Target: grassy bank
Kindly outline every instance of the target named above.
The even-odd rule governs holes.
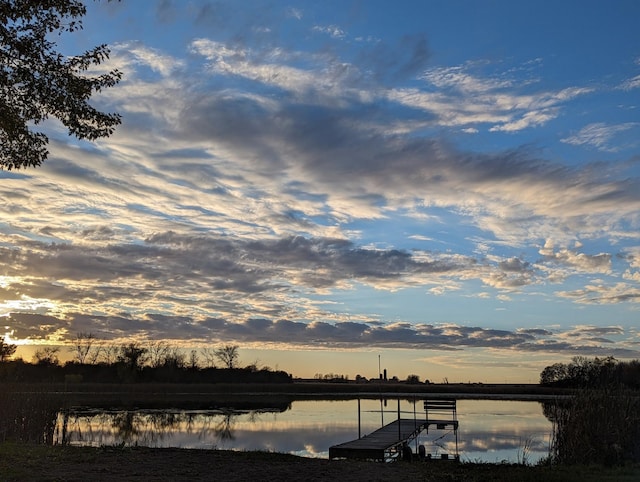
[[[194,480],[223,480],[227,482],[250,480],[271,481],[284,480],[327,481],[339,480],[364,481],[410,480],[415,481],[499,481],[504,480],[533,481],[630,481],[640,480],[640,467],[611,468],[579,466],[561,467],[439,462],[426,463],[401,461],[389,464],[361,461],[331,461],[320,459],[311,459],[278,453],[106,447],[99,448],[50,446],[3,443],[0,447],[0,480],[7,481],[36,480],[43,481],[54,480],[77,481],[91,480],[102,481],[141,480],[171,481]]]

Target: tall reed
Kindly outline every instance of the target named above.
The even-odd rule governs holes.
[[[62,406],[58,396],[37,390],[17,391],[7,386],[1,386],[0,391],[0,441],[6,441],[43,444],[52,444],[56,427],[57,415]]]
[[[554,425],[550,450],[550,462],[560,464],[584,464],[619,465],[629,462],[640,462],[640,398],[638,392],[620,388],[608,388],[604,389],[583,389],[570,399],[547,404],[544,412]]]

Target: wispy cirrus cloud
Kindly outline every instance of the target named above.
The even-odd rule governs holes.
[[[556,92],[532,91],[537,79],[533,77],[523,82],[521,77],[516,81],[508,71],[500,75],[482,76],[475,72],[486,64],[480,63],[471,63],[463,66],[428,69],[421,77],[427,84],[426,89],[411,88],[395,89],[388,94],[390,99],[399,103],[433,113],[436,117],[438,124],[450,126],[460,126],[468,131],[478,125],[489,124],[489,132],[514,132],[544,124],[560,115],[562,105],[578,97],[593,92],[591,87],[567,87]]]
[[[640,87],[640,74],[635,76],[627,79],[622,82],[617,88],[627,91],[635,89]],[[634,62],[637,66],[640,66],[640,58],[636,58]]]
[[[635,89],[640,87],[640,75],[639,75],[632,78],[628,79],[621,83],[619,87],[623,90],[630,90]]]
[[[632,129],[639,129],[640,123],[634,122],[627,122],[629,123],[616,124],[594,123],[587,125],[574,135],[560,140],[560,141],[573,145],[593,147],[603,151],[615,152],[620,149],[620,146],[615,145],[614,141],[617,135]]]

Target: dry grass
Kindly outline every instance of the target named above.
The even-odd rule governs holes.
[[[0,442],[9,441],[28,443],[52,443],[58,412],[62,406],[60,398],[47,392],[37,391],[20,394],[5,390],[0,392]]]
[[[554,425],[550,457],[553,463],[562,464],[585,464],[618,465],[630,462],[640,462],[640,398],[637,393],[625,389],[616,388],[612,389],[596,389],[582,390],[572,398],[559,403],[545,404],[545,413]]]

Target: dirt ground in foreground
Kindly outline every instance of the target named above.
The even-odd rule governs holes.
[[[151,480],[156,481],[221,481],[225,482],[240,481],[321,481],[340,480],[349,481],[424,480],[424,472],[416,465],[385,464],[361,461],[333,461],[267,453],[166,449],[126,448],[79,449],[75,448],[51,448],[47,450],[35,450],[30,454],[5,454],[0,462],[0,481],[20,480],[103,481]]]
[[[614,470],[595,467],[535,467],[518,465],[457,463],[452,461],[379,463],[365,461],[313,459],[278,453],[180,449],[165,449],[104,447],[100,448],[27,445],[0,443],[0,481],[90,481],[218,481],[225,482],[248,481],[255,482],[288,481],[441,481],[445,482],[464,481],[573,481],[586,482],[621,481],[630,482],[640,480],[640,466]]]

